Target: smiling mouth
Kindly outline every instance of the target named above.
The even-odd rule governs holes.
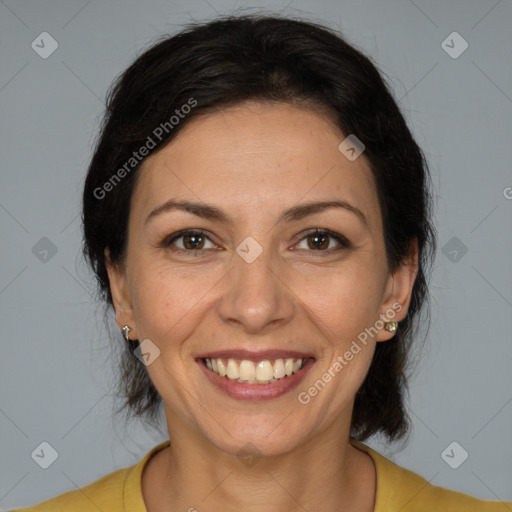
[[[243,384],[270,384],[284,379],[302,370],[310,358],[282,358],[270,360],[268,359],[255,362],[244,359],[220,358],[203,358],[202,361],[209,370],[232,381]]]

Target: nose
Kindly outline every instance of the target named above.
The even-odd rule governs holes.
[[[263,333],[277,326],[283,326],[290,322],[295,312],[296,306],[293,293],[286,282],[286,273],[276,256],[269,250],[265,250],[253,261],[249,263],[236,252],[233,256],[233,265],[227,279],[226,291],[218,304],[218,312],[223,321],[239,327],[252,334]]]

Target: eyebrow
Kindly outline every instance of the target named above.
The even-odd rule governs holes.
[[[144,222],[145,226],[152,219],[166,212],[177,210],[186,211],[195,215],[201,218],[217,221],[232,225],[234,221],[224,211],[213,205],[188,201],[180,201],[172,199],[152,210],[149,214]],[[339,200],[334,200],[330,201],[320,201],[312,202],[296,205],[284,211],[279,217],[278,222],[286,221],[287,222],[298,221],[310,215],[318,213],[330,208],[340,208],[355,214],[358,218],[367,227],[369,227],[368,219],[361,210],[345,201]]]

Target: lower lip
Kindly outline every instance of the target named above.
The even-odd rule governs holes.
[[[225,377],[223,377],[207,368],[203,360],[197,360],[198,364],[209,381],[230,397],[238,400],[255,401],[269,400],[283,396],[297,386],[304,378],[314,363],[314,359],[308,359],[304,367],[299,371],[291,375],[280,379],[275,382],[266,384],[242,384]]]

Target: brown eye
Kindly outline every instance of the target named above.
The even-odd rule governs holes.
[[[193,250],[196,249],[202,249],[204,244],[204,239],[203,235],[199,234],[190,234],[182,236],[183,240],[183,246],[187,249]]]
[[[350,242],[343,236],[339,234],[325,230],[317,229],[305,235],[296,247],[302,249],[319,252],[330,252],[350,248],[351,246]],[[305,243],[306,247],[304,247],[304,241]]]
[[[314,234],[316,235],[311,235],[307,237],[308,243],[309,248],[314,249],[324,249],[328,248],[329,244],[329,236],[323,235],[318,235]]]
[[[186,252],[190,253],[194,252],[201,253],[208,249],[213,249],[216,247],[206,234],[201,231],[191,230],[186,230],[172,235],[165,240],[162,245],[175,252]]]

